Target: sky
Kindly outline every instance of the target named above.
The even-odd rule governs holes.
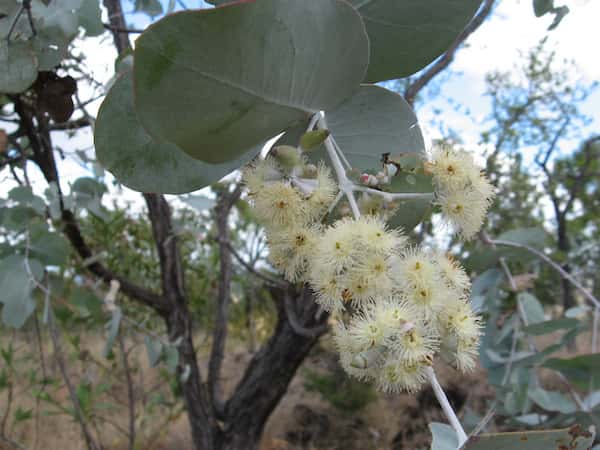
[[[586,84],[600,79],[599,37],[600,0],[557,0],[556,4],[569,6],[570,12],[554,31],[546,31],[553,17],[536,18],[533,13],[531,0],[500,0],[491,18],[478,29],[469,39],[466,46],[460,50],[450,68],[451,72],[442,85],[438,96],[420,107],[417,113],[426,137],[430,139],[440,137],[440,131],[430,123],[435,119],[443,121],[445,127],[458,130],[465,145],[482,158],[485,149],[478,145],[480,135],[490,111],[490,100],[483,95],[485,90],[485,75],[493,70],[509,71],[515,67],[520,54],[535,46],[541,39],[548,35],[548,45],[555,49],[559,57],[573,60],[578,68],[577,73]],[[95,78],[105,85],[113,76],[115,53],[110,34],[106,33],[102,37],[78,40],[75,45],[87,58],[86,64],[92,71]],[[79,176],[88,176],[92,174],[90,164],[86,168],[77,157],[69,157],[75,154],[75,150],[85,150],[93,157],[92,130],[87,130],[71,140],[57,134],[54,140],[64,149],[68,157],[59,164],[63,180],[73,180]],[[586,132],[591,133],[600,128],[600,88],[586,102],[582,108],[593,120]],[[142,28],[152,21],[146,14],[133,13],[133,3],[125,1],[124,6],[129,27]],[[140,195],[125,188],[118,194],[123,199],[138,200]],[[35,190],[39,192],[45,187],[39,176],[33,174]],[[82,100],[93,95],[89,88],[79,86]],[[89,106],[89,112],[94,116],[100,103],[100,99]],[[2,186],[10,185],[4,180]],[[461,106],[457,112],[457,103]]]

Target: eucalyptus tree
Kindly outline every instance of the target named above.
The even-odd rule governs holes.
[[[179,238],[166,194],[183,194],[203,188],[261,156],[265,143],[284,133],[269,157],[278,159],[276,174],[268,164],[261,173],[263,183],[277,182],[283,171],[285,193],[262,212],[281,225],[289,206],[299,206],[302,219],[322,220],[300,205],[311,202],[328,164],[336,175],[335,197],[322,195],[314,210],[327,213],[322,225],[340,216],[381,213],[391,228],[414,229],[434,202],[463,237],[470,238],[480,226],[493,193],[467,153],[441,150],[432,158],[427,157],[418,122],[409,104],[400,96],[373,83],[409,76],[424,68],[447,50],[481,6],[479,0],[402,2],[390,1],[295,0],[213,1],[219,7],[168,14],[145,30],[128,28],[119,0],[104,0],[110,23],[101,23],[100,5],[93,0],[3,1],[0,19],[0,57],[5,69],[0,75],[0,91],[4,93],[2,119],[8,124],[1,162],[21,185],[9,193],[2,224],[6,231],[0,264],[4,324],[19,328],[41,308],[57,353],[61,354],[52,283],[56,266],[66,269],[68,248],[76,255],[76,262],[68,267],[106,284],[105,311],[109,314],[107,347],[117,339],[124,312],[117,299],[120,294],[163,321],[167,333],[166,358],[183,397],[195,449],[255,449],[266,421],[277,405],[301,363],[320,336],[327,331],[328,312],[339,312],[347,302],[351,312],[366,307],[366,316],[377,316],[358,282],[327,298],[314,277],[309,285],[286,271],[286,279],[262,275],[275,301],[278,318],[273,334],[252,357],[233,392],[223,392],[221,376],[231,295],[231,268],[236,255],[231,242],[228,216],[243,191],[239,183],[220,190],[214,211],[220,260],[213,338],[207,373],[199,367],[190,302],[190,285],[198,281],[185,273]],[[369,378],[381,372],[389,390],[413,390],[428,380],[453,428],[442,432],[456,448],[468,439],[431,368],[433,355],[443,354],[461,370],[473,367],[479,321],[473,316],[467,295],[469,284],[455,262],[444,259],[423,265],[418,252],[411,274],[416,279],[421,267],[434,268],[421,291],[404,275],[394,294],[410,292],[416,297],[444,284],[438,266],[457,273],[451,290],[456,314],[443,315],[438,302],[420,313],[398,318],[393,303],[374,302],[400,323],[399,329],[385,328],[387,338],[365,349],[349,341],[340,346],[350,372]],[[141,193],[147,208],[156,255],[157,280],[148,283],[125,276],[101,256],[111,248],[92,248],[77,217],[81,211],[101,217],[104,186],[91,178],[76,180],[68,192],[61,176],[54,133],[93,126],[96,160],[122,184]],[[81,28],[90,37],[109,29],[118,53],[117,70],[95,119],[78,97],[81,68],[68,47]],[[101,448],[61,357],[61,371],[83,439],[90,450]],[[594,435],[559,430],[528,437],[531,446],[541,439],[564,440],[577,449],[590,443]],[[372,251],[388,261],[399,256],[400,233],[393,230],[382,248],[378,239],[388,232],[377,226]],[[49,185],[44,198],[34,194],[29,186],[28,165],[33,162]],[[469,449],[483,448],[498,439],[514,443],[516,436],[481,435],[466,444]],[[354,252],[336,266],[342,272],[363,264]],[[136,8],[158,14],[162,8],[157,2],[137,2]],[[408,346],[421,339],[427,343],[419,351],[407,352]],[[128,34],[142,31],[132,50]],[[327,266],[327,252],[312,255],[323,258],[316,268]],[[444,333],[444,350],[439,349],[438,333]],[[349,329],[361,329],[361,323],[350,321]],[[157,356],[152,344],[148,354]]]

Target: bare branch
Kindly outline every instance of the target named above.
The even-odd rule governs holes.
[[[229,241],[229,225],[228,221],[231,209],[241,194],[241,185],[238,185],[231,194],[226,189],[218,195],[217,204],[215,208],[215,219],[217,227],[219,252],[220,268],[218,287],[218,293],[213,334],[213,339],[211,353],[209,361],[208,382],[213,407],[219,416],[224,413],[224,404],[221,397],[219,378],[224,354],[224,349],[228,330],[227,319],[231,293],[232,261],[230,249],[231,245]]]
[[[33,123],[34,112],[30,111],[17,95],[13,99],[15,107],[15,111],[19,116],[22,128],[29,139],[33,152],[33,161],[37,164],[48,183],[56,183],[58,190],[63,232],[75,250],[82,260],[89,260],[94,254],[85,241],[73,212],[65,208],[60,184],[60,180],[54,156],[51,138],[48,128],[44,128],[45,122],[38,117],[37,126]],[[108,284],[114,279],[119,281],[123,293],[147,306],[151,307],[163,316],[166,312],[165,305],[162,297],[143,287],[139,286],[122,276],[114,273],[98,261],[94,261],[85,268]]]
[[[129,444],[129,450],[135,450],[136,429],[135,426],[135,400],[133,382],[129,365],[128,356],[125,346],[124,339],[121,333],[118,333],[118,339],[119,347],[121,352],[123,365],[126,381],[128,397],[129,427],[127,433]]]
[[[67,388],[72,405],[75,417],[80,426],[86,445],[89,450],[99,450],[100,448],[93,437],[90,431],[78,397],[75,389],[70,379],[68,374],[60,340],[59,332],[56,326],[52,309],[49,309],[48,324],[51,338],[53,345],[55,358],[58,365],[64,382]],[[46,296],[50,296],[50,288],[48,284],[46,287]]]
[[[144,32],[144,30],[142,29],[122,28],[114,26],[110,24],[103,24],[104,28],[114,33],[136,34],[140,34]]]
[[[276,286],[283,288],[286,288],[288,284],[286,281],[268,276],[260,272],[254,267],[243,259],[236,250],[230,242],[226,243],[229,251],[235,258],[246,270],[267,283]]]
[[[125,22],[120,0],[103,0],[103,3],[107,10],[110,26],[110,30],[112,33],[115,46],[119,54],[121,54],[125,51],[131,48],[128,34],[117,31],[127,29],[127,26]]]
[[[86,117],[82,117],[77,119],[70,121],[62,123],[51,124],[48,128],[52,131],[56,131],[73,130],[78,129],[85,128],[92,125],[92,122]]]
[[[482,241],[489,245],[495,245],[506,246],[525,250],[535,255],[545,262],[580,291],[595,307],[600,307],[600,301],[590,292],[579,283],[571,274],[566,271],[558,264],[551,259],[542,252],[528,245],[505,240],[498,240],[490,239],[487,235],[483,234]]]

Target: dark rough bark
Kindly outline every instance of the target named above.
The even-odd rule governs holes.
[[[570,245],[567,233],[567,227],[566,220],[559,220],[557,233],[558,239],[558,248],[562,254],[567,255],[570,250]],[[565,277],[561,278],[562,296],[562,303],[565,311],[575,305],[575,300],[572,285]],[[562,265],[562,267],[567,273],[571,273],[571,266],[567,263]]]
[[[223,418],[224,404],[220,387],[220,376],[228,330],[228,314],[231,297],[231,283],[233,268],[230,247],[229,216],[234,203],[238,200],[241,194],[241,186],[238,186],[232,193],[226,189],[219,193],[217,202],[214,212],[218,235],[219,257],[219,271],[218,292],[215,316],[212,347],[209,361],[208,374],[208,382],[212,405],[218,417]]]
[[[265,423],[285,393],[298,368],[325,329],[320,326],[327,320],[325,315],[319,319],[315,318],[317,307],[313,299],[306,290],[292,293],[299,309],[298,318],[305,327],[313,327],[319,329],[319,333],[312,337],[303,336],[295,332],[289,322],[282,302],[285,293],[278,289],[273,289],[273,294],[277,297],[279,317],[274,334],[252,359],[234,393],[226,405],[225,414],[227,418],[218,450],[255,450],[258,446]]]
[[[211,406],[209,394],[206,386],[203,382],[198,365],[193,339],[192,321],[185,294],[184,282],[180,256],[177,245],[177,240],[172,228],[170,208],[164,196],[155,194],[144,194],[148,209],[161,267],[163,294],[169,305],[169,312],[165,318],[169,333],[169,338],[171,342],[181,341],[178,348],[179,356],[179,363],[177,373],[182,391],[190,425],[194,444],[197,449],[212,450],[220,430]],[[183,373],[187,373],[187,377],[182,381]]]

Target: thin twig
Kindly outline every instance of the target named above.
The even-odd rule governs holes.
[[[565,279],[575,286],[587,299],[592,302],[595,307],[600,307],[600,301],[590,292],[581,285],[572,275],[567,272],[559,265],[542,252],[528,245],[504,240],[500,240],[488,239],[488,244],[499,245],[523,249],[537,256],[549,265],[561,275]]]
[[[89,429],[78,397],[75,389],[70,379],[67,371],[65,359],[62,350],[58,328],[56,326],[54,316],[51,307],[48,316],[48,325],[54,350],[54,355],[60,370],[64,382],[67,388],[73,408],[75,418],[79,424],[88,450],[101,450],[95,441]],[[50,289],[48,284],[46,287],[46,295],[50,296]]]
[[[127,28],[122,28],[110,25],[111,24],[103,24],[104,28],[110,31],[119,33],[134,34],[140,34],[144,32],[146,30],[141,29]]]
[[[272,285],[277,286],[285,289],[288,285],[285,281],[268,276],[260,272],[242,258],[232,244],[228,242],[226,245],[231,253],[235,258],[247,271],[251,273],[255,276]]]
[[[135,400],[133,382],[129,365],[127,352],[125,346],[124,339],[121,332],[118,335],[118,342],[122,357],[122,361],[126,379],[128,398],[129,424],[128,434],[129,446],[129,450],[135,450],[136,429],[135,426]]]

